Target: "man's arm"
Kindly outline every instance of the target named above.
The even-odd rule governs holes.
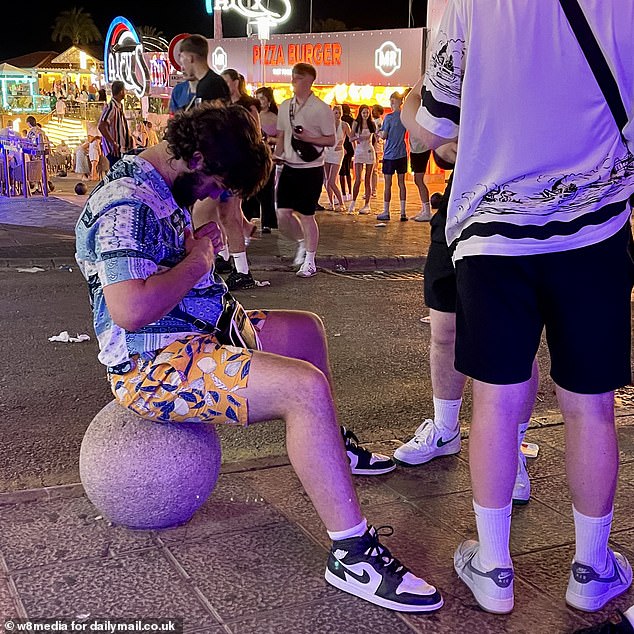
[[[186,256],[179,264],[165,272],[153,274],[145,280],[133,279],[108,285],[103,288],[104,295],[109,312],[114,322],[123,329],[133,332],[162,318],[171,311],[212,267],[214,263],[214,249],[212,239],[205,233],[195,237],[186,229],[185,244]]]
[[[274,161],[279,162],[283,160],[284,144],[284,131],[278,129],[277,133],[276,142],[275,148],[273,153],[273,157],[272,157]]]
[[[424,78],[422,76],[406,97],[401,113],[401,120],[404,125],[412,136],[425,145],[425,150],[434,149],[456,140],[457,139],[448,139],[434,134],[421,126],[416,120],[416,114],[421,104],[421,92]]]

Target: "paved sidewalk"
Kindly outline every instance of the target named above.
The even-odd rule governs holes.
[[[527,437],[541,446],[538,458],[528,461],[534,495],[527,506],[514,509],[511,545],[516,571],[516,608],[510,616],[495,616],[482,612],[452,569],[452,552],[461,539],[475,537],[468,467],[468,441],[459,456],[440,459],[418,469],[400,469],[384,476],[355,479],[364,510],[374,526],[392,525],[395,533],[383,541],[413,569],[441,588],[446,605],[434,615],[401,615],[369,604],[330,587],[323,580],[327,551],[327,536],[290,466],[281,460],[226,465],[209,500],[187,525],[167,531],[133,531],[110,525],[75,486],[0,495],[0,615],[4,618],[183,618],[185,632],[251,634],[341,634],[454,632],[550,634],[571,632],[584,624],[598,622],[609,612],[586,614],[566,608],[563,598],[574,548],[571,503],[565,486],[562,424],[556,419],[536,419]],[[621,410],[618,425],[623,459],[612,545],[634,559],[634,458],[634,409]],[[624,609],[634,602],[632,589],[609,606]],[[372,448],[390,452],[399,443],[395,440]]]
[[[78,180],[70,176],[66,178],[54,177],[55,190],[47,199],[38,194],[28,199],[0,197],[0,268],[37,264],[48,266],[72,264],[74,259],[74,227],[87,196],[77,196],[73,189]],[[342,268],[350,270],[410,269],[422,267],[429,242],[429,223],[399,222],[398,201],[392,198],[392,220],[380,228],[374,214],[367,216],[352,215],[323,211],[317,214],[321,234],[317,260],[318,266],[329,269]],[[275,229],[271,234],[264,235],[252,241],[248,251],[253,270],[284,270],[289,269],[295,254],[295,245],[281,236]],[[407,182],[408,198],[407,213],[412,218],[420,209],[418,194],[413,183]],[[380,185],[377,199],[371,202],[377,215],[382,211],[382,185]],[[429,185],[432,192],[438,191],[442,184]],[[398,196],[394,185],[393,196]],[[322,203],[328,202],[322,196]]]

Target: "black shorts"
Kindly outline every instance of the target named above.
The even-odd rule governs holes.
[[[349,154],[346,152],[343,157],[339,172],[339,176],[351,176],[351,167],[354,154]]]
[[[569,391],[584,394],[601,394],[630,383],[631,295],[634,273],[631,226],[628,221],[615,235],[597,244],[565,252],[515,257],[491,256],[470,256],[457,261],[456,268],[458,295],[457,303],[455,365],[457,370],[480,381],[500,386],[528,381],[544,327],[551,360],[551,376],[556,384]]]
[[[412,172],[417,173],[425,173],[426,171],[428,162],[431,154],[431,150],[419,153],[410,152],[410,163]]]
[[[430,308],[441,312],[456,313],[456,300],[457,294],[455,269],[446,240],[445,232],[448,202],[451,190],[452,180],[450,179],[442,198],[441,203],[437,211],[432,217],[430,223],[430,230],[431,240],[424,269],[424,296],[425,304]]]
[[[279,179],[277,189],[277,209],[291,209],[305,216],[314,215],[316,210],[323,185],[324,175],[323,166],[307,168],[294,168],[284,164]]]
[[[406,174],[408,166],[407,156],[396,159],[389,159],[383,158],[382,165],[382,173],[387,175],[391,175],[395,173],[400,174]]]

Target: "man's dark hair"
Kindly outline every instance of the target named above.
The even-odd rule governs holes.
[[[169,122],[165,136],[169,151],[174,159],[191,160],[197,151],[201,153],[204,161],[203,170],[206,174],[219,176],[226,187],[246,198],[260,190],[267,183],[272,167],[271,152],[263,139],[259,127],[254,118],[242,106],[234,105],[219,108],[209,104],[203,104],[188,111],[179,113]]]
[[[317,73],[315,67],[310,64],[306,63],[298,63],[293,66],[292,71],[294,73],[302,75],[308,75],[312,76],[313,80],[316,80]]]
[[[111,89],[113,97],[121,94],[124,92],[125,88],[124,82],[120,80],[116,80],[112,82],[112,84]]]
[[[192,53],[206,60],[208,55],[208,43],[206,38],[201,35],[195,34],[187,37],[180,41],[180,52]]]

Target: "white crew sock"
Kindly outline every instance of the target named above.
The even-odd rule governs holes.
[[[624,612],[624,615],[632,626],[634,626],[634,606],[632,606]]]
[[[404,200],[400,200],[400,211],[401,215],[405,215],[406,213],[406,201]]]
[[[249,266],[247,260],[247,256],[246,252],[241,252],[239,253],[232,254],[234,261],[235,267],[237,272],[243,274],[249,274]]]
[[[308,252],[307,250],[304,262],[304,264],[308,266],[309,265],[315,267],[315,260],[316,252]]]
[[[510,567],[512,563],[510,554],[509,543],[511,522],[512,502],[505,507],[496,509],[481,507],[473,500],[473,506],[476,516],[476,521],[480,546],[479,553],[480,563],[485,571],[498,567]]]
[[[429,202],[422,204],[422,211],[425,213],[431,213],[431,209],[430,204]]]
[[[218,253],[225,261],[228,261],[230,256],[229,250],[228,246],[224,246]]]
[[[603,517],[592,517],[584,515],[577,511],[573,506],[573,514],[575,526],[576,544],[575,561],[591,566],[599,575],[606,570],[608,543],[612,523],[613,511]]]
[[[389,214],[389,209],[390,203],[384,201],[383,206],[383,211],[384,213]]]
[[[452,400],[447,400],[439,399],[433,396],[434,414],[434,422],[437,427],[441,427],[451,433],[457,432],[459,427],[459,422],[458,422],[462,399]]]
[[[297,239],[298,251],[303,250],[305,251],[305,240],[303,239],[299,239],[298,241]]]
[[[334,541],[346,539],[352,537],[359,537],[365,534],[367,530],[367,519],[364,517],[360,523],[348,529],[341,531],[327,531],[330,538]]]

